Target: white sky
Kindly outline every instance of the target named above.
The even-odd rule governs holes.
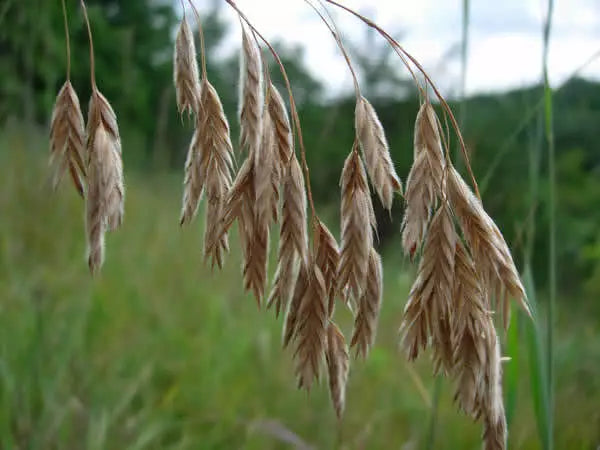
[[[467,74],[467,93],[497,91],[533,83],[541,78],[542,25],[547,0],[470,0],[470,31]],[[459,52],[450,58],[444,58],[450,49],[461,41],[462,0],[338,0],[372,19],[394,36],[400,36],[400,43],[419,60],[437,83],[448,93],[458,89],[460,77],[460,61]],[[319,74],[332,93],[351,88],[350,77],[343,60],[329,32],[303,0],[237,0],[237,4],[249,17],[257,28],[269,39],[281,39],[293,43],[302,42],[305,48],[307,64],[314,74]],[[560,83],[591,56],[600,49],[600,0],[555,0],[555,8],[549,60],[551,82],[556,85]],[[348,14],[330,7],[344,39],[365,46],[366,26]],[[583,76],[600,79],[600,56],[582,72]],[[238,24],[234,12],[223,9],[232,24],[232,31]],[[239,35],[232,32],[228,46],[238,45]],[[209,0],[200,0],[195,3],[202,8]]]

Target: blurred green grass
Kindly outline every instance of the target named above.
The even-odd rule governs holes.
[[[412,277],[411,267],[399,257],[399,244],[384,249],[385,297],[376,345],[368,361],[352,361],[345,419],[339,424],[329,403],[326,383],[322,382],[308,394],[295,388],[290,351],[281,351],[281,317],[277,321],[271,311],[259,311],[252,297],[243,294],[237,240],[232,233],[232,251],[222,272],[213,272],[202,263],[202,234],[199,224],[181,230],[178,224],[181,189],[180,174],[131,172],[126,169],[126,216],[122,230],[107,236],[106,263],[99,278],[91,280],[84,257],[83,204],[65,180],[57,194],[51,193],[47,179],[47,142],[43,132],[11,127],[0,132],[0,161],[2,185],[0,192],[0,447],[30,449],[204,449],[273,449],[309,446],[315,448],[422,448],[426,443],[434,378],[427,357],[410,366],[399,352],[397,330]],[[556,448],[591,449],[600,443],[600,318],[571,309],[567,298],[557,304],[559,321],[556,333]],[[505,396],[511,398],[510,448],[540,449],[529,389],[527,348],[524,330],[519,330],[520,351],[509,364],[518,364],[518,380],[512,380]],[[480,426],[458,412],[452,402],[451,382],[443,381],[434,449],[480,449]],[[351,329],[350,316],[342,314],[341,325],[348,336]]]

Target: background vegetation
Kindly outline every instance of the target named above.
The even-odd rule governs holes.
[[[242,293],[238,256],[234,249],[223,271],[213,273],[202,264],[199,227],[178,228],[183,161],[192,129],[176,113],[172,83],[172,38],[178,18],[169,1],[88,0],[96,45],[97,77],[101,89],[114,106],[122,132],[127,185],[126,220],[122,230],[109,236],[106,265],[100,278],[91,281],[85,264],[82,203],[67,183],[53,196],[47,180],[47,126],[54,97],[65,77],[64,36],[59,2],[40,0],[6,0],[0,4],[0,405],[0,448],[91,448],[418,448],[478,448],[480,428],[455,410],[450,382],[442,381],[439,409],[432,422],[434,383],[427,357],[410,366],[397,351],[397,328],[415,268],[400,256],[399,233],[402,205],[397,201],[391,217],[379,210],[379,235],[385,270],[385,298],[376,346],[369,360],[352,366],[345,420],[338,424],[328,401],[325,385],[315,388],[309,397],[295,389],[289,354],[280,351],[281,320],[256,309],[255,302]],[[465,135],[486,207],[505,234],[538,307],[537,328],[519,315],[504,340],[504,353],[513,358],[505,365],[505,389],[511,448],[549,448],[542,434],[539,365],[546,349],[540,344],[547,302],[549,203],[546,153],[539,150],[543,143],[543,85],[502,94],[469,98],[463,103]],[[554,134],[556,149],[558,299],[554,332],[555,387],[554,448],[594,448],[600,444],[600,266],[600,188],[600,84],[574,78],[554,91]],[[279,47],[298,98],[318,207],[333,225],[337,220],[339,173],[353,139],[353,97],[320,102],[322,86],[303,66],[302,49]],[[418,105],[407,84],[390,68],[386,51],[363,53],[353,50],[362,80],[387,131],[398,173],[406,176],[412,160],[412,128]],[[225,56],[216,51],[227,31],[219,8],[204,12],[210,78],[222,97],[236,137],[237,55]],[[84,108],[90,91],[86,35],[76,2],[68,2],[73,50],[73,82]],[[394,85],[403,96],[385,95]]]

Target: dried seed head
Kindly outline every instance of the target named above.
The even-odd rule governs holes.
[[[431,334],[434,350],[439,352],[440,359],[444,364],[445,368],[451,368],[453,359],[451,342],[453,342],[449,325],[451,323],[452,299],[456,234],[450,211],[446,204],[442,204],[431,221],[416,279],[410,292],[401,327],[402,337],[402,344],[410,360],[414,360],[427,343],[427,337]]]
[[[61,88],[57,96],[52,115],[50,130],[50,164],[53,169],[53,186],[55,190],[62,178],[67,167],[74,185],[81,196],[83,197],[86,173],[84,159],[84,122],[78,97],[69,80],[67,80]]]
[[[265,108],[262,123],[263,128],[261,145],[256,150],[253,156],[255,160],[255,181],[256,202],[255,206],[256,212],[256,220],[263,226],[268,227],[272,220],[277,220],[279,195],[278,188],[279,180],[276,141],[275,131],[273,123]]]
[[[182,116],[187,110],[188,115],[193,113],[198,117],[199,109],[200,86],[194,38],[192,32],[184,15],[178,30],[175,43],[174,58],[174,81],[176,92],[176,98],[179,112]]]
[[[244,27],[242,27],[242,47],[240,69],[240,92],[239,107],[240,129],[240,145],[242,150],[247,148],[250,155],[253,155],[256,149],[260,144],[262,112],[263,102],[263,91],[262,68],[260,51],[252,37],[248,33]]]
[[[371,182],[375,188],[384,207],[389,210],[391,209],[393,200],[393,192],[402,192],[402,186],[399,178],[396,173],[393,162],[390,156],[388,145],[383,128],[373,107],[366,98],[362,97],[357,101],[355,113],[355,126],[357,134],[364,157],[367,169]]]
[[[456,245],[453,295],[454,303],[453,332],[456,342],[454,350],[455,370],[457,385],[455,397],[462,409],[468,414],[475,418],[480,414],[484,389],[484,379],[488,346],[489,332],[489,313],[485,310],[483,293],[478,275],[473,260],[459,240]]]
[[[341,419],[345,405],[345,394],[348,377],[349,367],[349,356],[347,346],[343,335],[335,323],[330,322],[327,329],[327,342],[326,359],[328,370],[329,387],[331,399],[338,419]]]
[[[372,205],[367,183],[365,171],[357,151],[355,148],[346,159],[341,178],[341,227],[342,233],[340,259],[338,270],[338,286],[340,290],[348,286],[355,300],[359,299],[365,287],[370,250],[373,242],[373,220]]]
[[[501,360],[499,342],[491,320],[489,320],[490,335],[489,344],[487,351],[488,358],[486,372],[487,394],[485,400],[484,423],[484,430],[483,437],[485,450],[503,450],[506,448],[507,432],[506,420],[503,402],[502,393]]]
[[[115,113],[106,98],[98,91],[94,90],[89,104],[87,130],[87,138],[88,166],[92,164],[93,158],[101,158],[101,168],[102,190],[101,197],[103,214],[109,231],[117,229],[122,223],[124,211],[124,199],[125,191],[123,181],[123,171],[121,142]],[[103,129],[106,133],[106,139],[96,144],[96,133]],[[97,155],[91,155],[94,151]]]
[[[292,158],[287,168],[287,172],[284,178],[282,212],[282,218],[280,232],[278,263],[273,289],[268,301],[268,307],[275,303],[277,316],[282,305],[286,305],[294,289],[295,282],[294,269],[297,259],[305,263],[308,249],[308,243],[306,223],[307,219],[307,207],[303,174],[296,157],[292,154]]]
[[[369,263],[366,288],[359,301],[357,313],[354,324],[354,330],[351,342],[351,347],[356,347],[357,355],[366,359],[375,339],[383,291],[383,277],[381,259],[375,250],[371,249],[369,259]]]
[[[206,259],[212,259],[212,265],[222,266],[223,256],[228,250],[228,240],[227,233],[222,231],[220,225],[222,221],[227,195],[232,183],[233,163],[233,149],[230,137],[229,126],[219,97],[215,89],[205,78],[202,82],[200,102],[202,114],[197,122],[197,137],[199,144],[198,158],[199,174],[198,181],[200,190],[204,188],[208,204],[206,212],[206,224],[204,236],[204,254]]]
[[[290,342],[296,337],[296,330],[298,325],[300,308],[304,295],[308,287],[309,279],[309,275],[306,263],[301,263],[299,269],[292,298],[287,311],[285,323],[283,331],[283,348],[287,347]]]
[[[406,206],[402,226],[402,243],[404,252],[412,257],[420,248],[426,233],[428,223],[431,216],[431,212],[435,205],[436,195],[435,185],[432,181],[428,155],[424,150],[417,155],[409,174],[406,185]]]
[[[320,364],[324,355],[326,346],[327,310],[327,293],[324,279],[319,268],[311,261],[308,283],[300,304],[296,329],[295,371],[298,378],[298,387],[310,390],[313,380],[319,380]]]
[[[444,151],[439,130],[439,121],[432,105],[427,101],[420,106],[415,123],[414,148],[414,159],[416,159],[421,150],[426,150],[429,155],[431,168],[433,174],[433,178],[439,183],[441,183],[443,171],[445,164]]]
[[[481,203],[472,192],[454,167],[449,167],[447,184],[449,198],[461,225],[466,240],[473,253],[474,261],[481,274],[488,294],[494,293],[506,302],[506,293],[513,297],[526,312],[530,314],[526,301],[526,296],[509,249],[501,233],[493,221],[485,211]],[[509,305],[505,304],[502,309],[507,309]],[[505,326],[507,326],[507,318],[505,314]]]
[[[337,269],[339,265],[339,251],[337,243],[333,235],[322,222],[318,220],[314,230],[313,239],[316,254],[315,258],[315,262],[323,275],[326,285],[328,301],[328,317],[333,317],[335,297],[337,292]]]
[[[292,156],[293,150],[293,141],[290,123],[286,107],[281,95],[273,83],[269,83],[268,91],[269,91],[268,111],[276,133],[276,144],[278,152],[277,160],[279,164],[279,169],[280,173],[284,173],[289,160]]]
[[[203,162],[202,148],[200,144],[200,134],[197,128],[194,133],[189,147],[185,164],[184,175],[184,188],[180,224],[184,225],[191,222],[195,218],[202,195],[204,184],[204,179],[207,171],[202,169],[202,160]]]

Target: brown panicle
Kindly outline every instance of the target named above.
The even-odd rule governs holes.
[[[173,75],[176,92],[177,107],[181,116],[187,111],[188,115],[194,113],[197,117],[199,113],[199,108],[200,86],[194,39],[192,32],[184,15],[179,27],[176,38],[175,45],[173,70]]]

